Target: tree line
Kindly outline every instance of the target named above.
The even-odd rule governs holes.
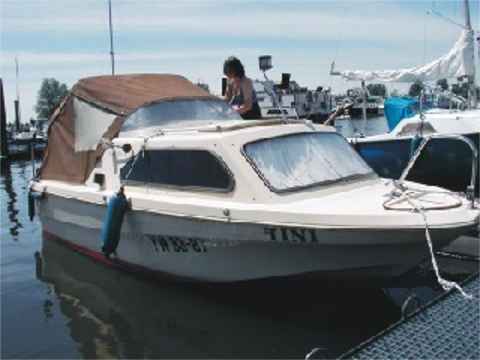
[[[449,85],[447,79],[443,78],[445,79],[440,79],[436,82],[436,86],[440,88],[444,91],[450,89],[451,92],[466,99],[468,98],[469,89],[469,85],[467,82],[455,83]],[[417,80],[410,86],[409,90],[408,95],[412,97],[417,97],[420,95],[421,91],[425,89],[425,85],[421,80]],[[476,91],[478,97],[480,97],[480,87],[477,86]]]
[[[466,98],[468,98],[469,85],[466,82],[449,84],[446,78],[442,78],[444,79],[440,79],[436,82],[436,86],[440,88],[444,91],[450,89],[451,92],[459,96]],[[387,97],[388,93],[385,85],[381,83],[371,83],[366,86],[368,91],[370,95],[376,96]],[[420,95],[421,91],[425,89],[425,85],[421,80],[417,80],[412,83],[407,94],[411,97],[417,97]],[[398,91],[391,92],[391,96],[398,96]],[[480,87],[477,87],[477,97],[480,97]]]

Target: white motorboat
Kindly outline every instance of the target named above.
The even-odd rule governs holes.
[[[401,274],[429,256],[425,228],[427,222],[435,250],[445,246],[462,234],[476,228],[479,222],[479,210],[468,200],[437,188],[406,182],[399,184],[378,177],[334,128],[303,121],[260,120],[244,121],[223,102],[178,75],[139,75],[101,76],[80,80],[51,119],[47,151],[37,179],[31,185],[44,231],[62,239],[76,250],[107,262],[199,281],[228,282],[290,276],[341,276],[349,278],[387,278]],[[123,213],[112,204],[123,195],[128,201],[128,209]],[[112,237],[115,241],[105,244]]]
[[[253,84],[257,97],[258,102],[261,112],[262,118],[267,119],[277,119],[283,116],[290,119],[294,119],[298,118],[297,110],[295,106],[295,99],[293,94],[279,96],[277,94],[275,90],[275,86],[273,82],[255,80]],[[272,96],[278,96],[277,100],[278,104],[276,104]],[[270,94],[275,93],[275,95]]]
[[[301,87],[294,81],[290,81],[276,85],[273,81],[269,80],[264,81],[256,80],[253,83],[263,119],[277,119],[282,117],[282,111],[284,117],[289,119],[306,118],[316,123],[323,123],[335,109],[334,106],[334,98],[331,92],[330,88],[319,87],[315,90],[309,90],[305,87]],[[273,96],[277,98],[275,103]]]

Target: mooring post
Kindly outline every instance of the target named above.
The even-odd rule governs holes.
[[[15,118],[15,130],[17,133],[20,132],[20,104],[18,99],[16,100],[14,100]]]
[[[0,159],[3,161],[8,158],[8,146],[7,139],[6,118],[6,113],[4,96],[3,87],[3,81],[0,77]]]

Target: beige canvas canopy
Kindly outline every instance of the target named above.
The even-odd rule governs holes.
[[[53,114],[50,120],[48,132],[48,143],[40,172],[40,178],[78,183],[84,183],[104,150],[100,144],[102,138],[112,139],[117,136],[121,127],[127,116],[138,108],[156,102],[177,99],[215,98],[207,92],[181,76],[168,74],[133,74],[129,75],[100,76],[81,79],[75,84],[70,93]]]

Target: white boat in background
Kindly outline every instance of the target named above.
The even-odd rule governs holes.
[[[257,96],[257,100],[261,111],[262,118],[267,119],[277,119],[283,117],[290,119],[296,119],[298,116],[295,105],[294,95],[283,96],[278,100],[278,104],[274,103],[272,96],[278,96],[277,92],[273,90],[274,86],[273,82],[268,84],[264,81],[254,80],[253,85]]]
[[[166,274],[181,278],[213,282],[230,282],[278,277],[319,276],[353,279],[388,278],[402,274],[429,255],[425,234],[425,218],[428,222],[435,249],[440,248],[479,225],[479,210],[464,198],[438,189],[407,182],[396,184],[378,177],[333,128],[300,121],[260,120],[244,121],[221,100],[210,95],[180,76],[146,74],[92,77],[80,80],[50,122],[48,148],[39,176],[31,185],[44,231],[62,239],[77,251],[131,268]],[[124,196],[128,202],[121,217],[113,204]],[[110,234],[103,233],[112,219],[117,221]]]
[[[477,197],[480,190],[478,169],[480,169],[480,165],[475,157],[475,153],[480,154],[480,110],[474,110],[465,111],[453,110],[433,109],[422,114],[403,120],[389,133],[365,137],[356,137],[351,139],[351,143],[368,164],[382,177],[398,179],[413,155],[414,151],[421,141],[432,136],[436,137],[428,146],[410,172],[409,179],[426,184],[439,186],[457,192],[474,191]],[[468,143],[459,140],[458,135],[463,136]],[[472,168],[472,160],[477,162],[476,167]],[[470,183],[473,174],[475,183]],[[473,189],[468,188],[473,185]]]
[[[323,123],[335,109],[334,104],[334,97],[331,93],[330,88],[319,87],[315,90],[309,90],[305,87],[301,87],[294,81],[286,81],[278,86],[271,80],[262,81],[256,80],[253,82],[263,119],[273,119],[282,117],[282,111],[284,117],[290,119],[305,118],[311,120],[315,123]],[[276,102],[272,100],[272,96],[277,96]],[[289,77],[289,74],[283,74],[283,77]]]
[[[362,88],[354,88],[347,90],[346,97],[341,101],[344,103],[353,103],[353,106],[349,107],[348,113],[351,119],[361,119],[363,116],[363,103]],[[370,95],[367,88],[366,91],[366,95],[365,99],[366,103],[365,110],[367,118],[382,116],[384,111],[384,99],[382,96],[378,96]]]

